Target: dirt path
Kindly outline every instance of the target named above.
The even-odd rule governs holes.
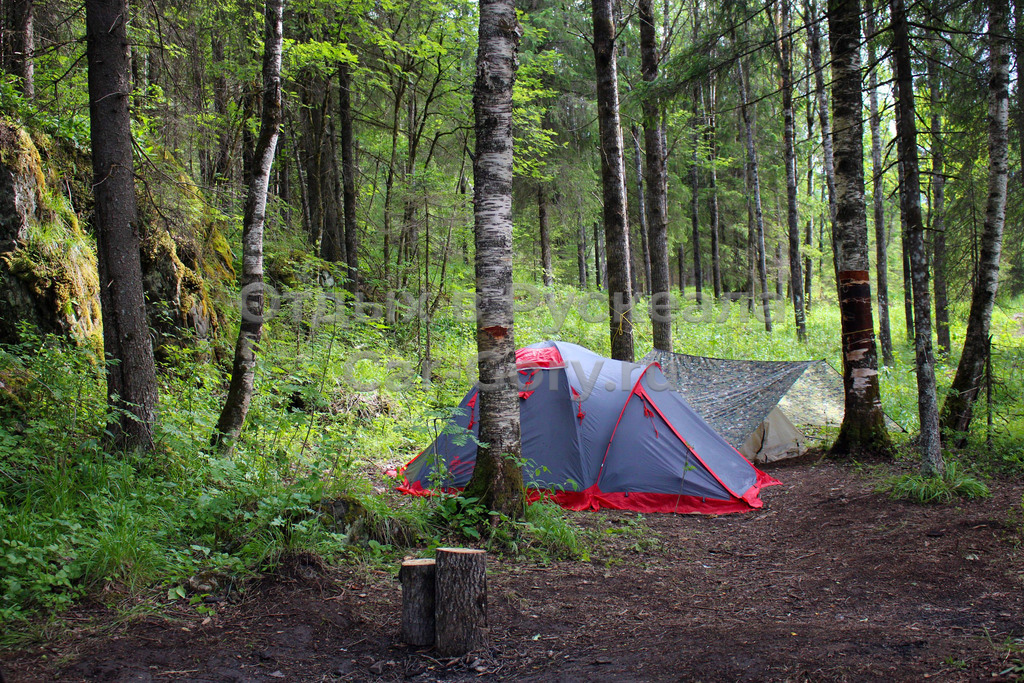
[[[872,491],[872,481],[848,468],[825,464],[775,470],[786,485],[766,490],[766,509],[751,514],[720,517],[649,515],[646,530],[631,512],[582,515],[607,539],[592,562],[561,563],[543,567],[492,561],[489,583],[493,646],[480,657],[448,662],[397,644],[400,590],[389,574],[364,568],[321,569],[295,562],[282,574],[248,590],[240,604],[218,606],[216,615],[179,613],[140,617],[98,633],[94,625],[113,616],[104,608],[83,609],[69,617],[82,628],[49,635],[57,644],[4,655],[1,661],[9,681],[62,680],[148,681],[471,680],[478,678],[535,681],[698,680],[702,681],[1013,680],[1024,673],[1024,560],[1008,512],[1020,508],[1022,487],[996,483],[994,499],[957,507],[927,508],[893,502]]]

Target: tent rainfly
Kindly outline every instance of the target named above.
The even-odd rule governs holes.
[[[730,360],[675,353],[654,349],[641,362],[658,364],[675,389],[680,392],[692,408],[732,445],[753,462],[763,463],[800,455],[805,451],[807,438],[797,426],[838,426],[844,417],[843,377],[824,360],[781,361]],[[889,429],[903,429],[887,417]]]
[[[760,489],[779,482],[757,469],[702,419],[673,388],[656,363],[638,364],[610,360],[572,343],[544,341],[517,351],[524,478],[534,497],[545,491],[562,506],[574,510],[609,508],[641,511],[716,514],[747,511],[761,507]],[[461,402],[455,415],[431,444],[400,470],[401,492],[418,495],[462,489],[467,484],[475,464],[478,429],[478,389],[472,389]]]

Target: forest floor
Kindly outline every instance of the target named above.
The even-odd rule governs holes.
[[[1015,680],[1024,675],[1024,564],[1020,513],[1023,484],[992,482],[993,498],[938,508],[896,502],[875,491],[879,473],[825,462],[769,468],[785,484],[764,490],[765,508],[745,515],[709,516],[638,515],[624,512],[579,513],[581,522],[598,530],[602,539],[591,560],[534,565],[489,558],[490,649],[478,655],[450,661],[397,643],[401,593],[393,574],[373,565],[324,567],[311,558],[297,558],[205,616],[184,607],[125,618],[110,608],[88,604],[65,616],[63,630],[48,633],[49,641],[0,656],[8,682],[44,680],[309,681],[359,680],[461,681],[479,678],[534,681],[692,680],[696,681]]]

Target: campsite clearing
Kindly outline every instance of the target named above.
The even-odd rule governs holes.
[[[816,680],[1010,680],[1024,670],[1024,571],[1019,532],[1022,484],[993,482],[993,498],[954,507],[923,507],[890,500],[875,491],[876,476],[828,462],[770,469],[784,484],[764,491],[765,509],[717,517],[606,511],[577,513],[580,522],[595,529],[603,538],[592,561],[529,565],[490,557],[489,595],[492,646],[479,657],[450,661],[397,644],[401,591],[390,572],[364,567],[326,568],[296,557],[274,575],[248,588],[239,603],[213,605],[214,613],[202,614],[180,607],[121,621],[109,607],[83,606],[64,618],[65,629],[47,629],[55,641],[1,657],[8,680],[191,680],[195,681],[474,680],[482,675],[509,680]]]

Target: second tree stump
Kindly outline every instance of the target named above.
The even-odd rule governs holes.
[[[459,548],[438,548],[436,552],[436,581],[435,604],[436,626],[436,648],[442,656],[460,656],[468,652],[482,648],[487,643],[487,607],[485,562],[486,554],[483,550]]]

